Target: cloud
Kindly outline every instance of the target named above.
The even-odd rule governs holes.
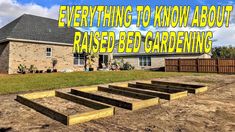
[[[214,36],[213,37],[218,41],[214,42],[214,46],[226,46],[230,45],[234,47],[235,47],[235,24],[231,24],[229,28],[224,28],[226,27],[220,28],[216,28],[214,34]]]
[[[231,14],[230,23],[230,24],[228,28],[224,27],[224,26],[220,28],[212,28],[213,32],[214,30],[214,34],[213,38],[217,40],[216,41],[212,43],[215,44],[212,46],[226,46],[230,45],[234,47],[235,47],[235,10],[234,8]],[[227,4],[235,6],[233,1],[232,3],[231,1]]]
[[[31,14],[46,17],[57,19],[58,18],[58,14],[59,6],[57,5],[55,5],[49,8],[43,7],[34,3],[30,3],[24,4],[19,3],[17,0],[4,0],[0,1],[0,27],[1,27],[18,17],[22,15],[23,14]]]

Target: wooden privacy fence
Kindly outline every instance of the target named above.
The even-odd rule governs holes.
[[[165,62],[165,71],[168,72],[197,72],[214,73],[235,73],[235,58],[233,59],[166,59]]]

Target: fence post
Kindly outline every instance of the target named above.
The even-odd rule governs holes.
[[[219,58],[217,58],[216,61],[216,68],[218,74],[219,72]]]
[[[198,74],[199,70],[199,59],[197,57],[196,62],[196,71]]]
[[[178,72],[182,71],[179,69],[181,68],[180,57],[178,60]]]
[[[168,68],[167,63],[167,59],[165,59],[165,68],[164,69],[166,73],[167,71],[167,66]]]

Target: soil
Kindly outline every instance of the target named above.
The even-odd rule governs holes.
[[[74,103],[70,101],[57,97],[49,97],[45,98],[41,98],[33,100],[34,101],[43,105],[54,110],[55,110],[68,116],[69,115],[80,114],[78,113],[88,112],[93,110],[95,109],[90,108],[80,104],[76,103]]]
[[[154,106],[134,111],[130,111],[123,109],[118,109],[115,115],[113,116],[84,123],[70,126],[63,125],[63,124],[45,116],[28,107],[21,104],[14,100],[16,98],[16,94],[2,95],[0,97],[1,102],[0,105],[0,131],[51,131],[123,131],[155,131],[162,132],[167,131],[182,132],[186,131],[193,132],[202,132],[200,131],[212,132],[216,131],[227,132],[235,130],[235,75],[209,74],[205,76],[186,76],[162,78],[160,80],[199,84],[203,84],[208,85],[209,90],[207,92],[196,95],[191,94],[188,96],[181,99],[170,101],[164,101],[159,105]]]
[[[99,91],[95,91],[97,92],[92,92],[92,94],[98,95],[110,98],[119,100],[127,102],[137,102],[142,100],[140,99],[138,99],[125,96],[115,94]]]

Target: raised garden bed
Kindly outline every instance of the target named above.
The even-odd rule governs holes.
[[[32,93],[21,95],[17,95],[17,96],[16,100],[21,103],[29,107],[34,109],[39,112],[51,118],[63,123],[63,124],[70,125],[81,123],[92,120],[109,116],[112,116],[114,113],[114,108],[110,106],[102,104],[98,102],[84,98],[80,97],[67,93],[59,91],[48,91],[44,92],[40,92]],[[74,105],[74,103],[77,103],[79,108],[75,110],[66,112],[64,109],[61,113],[61,109],[59,107],[63,107],[66,105],[68,105],[68,101],[71,101],[70,104]],[[57,107],[52,104],[48,104],[49,100],[45,101],[46,97],[48,99],[55,98],[51,100],[55,102],[53,103],[58,105]],[[57,103],[54,103],[56,102],[55,97],[65,99],[66,100],[63,100],[59,99]]]
[[[152,80],[151,83],[156,86],[166,88],[175,89],[186,90],[190,93],[192,93],[196,94],[204,92],[208,90],[207,86],[202,85],[188,84],[183,83],[171,82],[164,81]]]
[[[171,100],[181,98],[187,96],[188,92],[184,90],[178,90],[163,88],[159,88],[155,86],[151,86],[151,84],[149,85],[146,83],[140,83],[142,84],[138,83],[134,84],[135,83],[130,83],[129,82],[128,87],[124,87],[120,86],[109,85],[110,88],[119,89],[123,90],[128,91],[144,94],[153,96],[158,97],[162,99]]]
[[[76,95],[91,99],[108,104],[119,107],[131,110],[135,110],[151,106],[155,105],[159,103],[159,98],[147,95],[132,92],[121,90],[120,90],[109,88],[99,86],[98,88],[93,88],[75,89],[71,89],[71,93]]]

